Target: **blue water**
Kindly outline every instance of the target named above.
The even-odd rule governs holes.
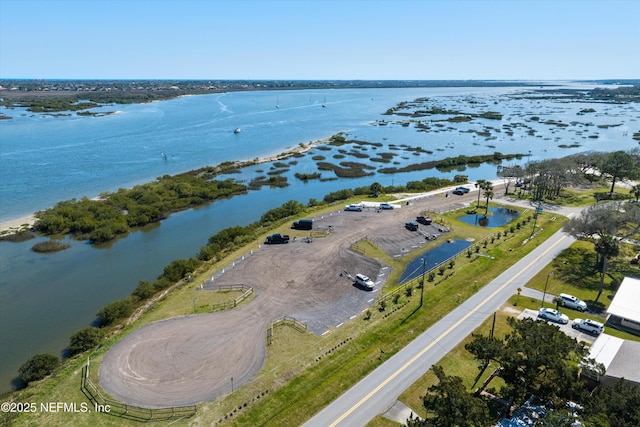
[[[436,247],[426,251],[409,262],[399,279],[399,283],[403,283],[423,275],[423,258],[424,260],[424,272],[427,273],[432,269],[438,266],[442,263],[470,246],[472,242],[456,239],[451,242],[447,241]]]
[[[531,153],[530,160],[561,156],[588,150],[628,149],[638,145],[631,137],[637,126],[630,122],[640,118],[640,106],[536,101],[512,98],[524,88],[508,88],[357,89],[261,92],[242,92],[183,97],[173,100],[143,104],[105,106],[99,110],[119,113],[102,117],[56,117],[32,114],[20,109],[11,110],[0,108],[1,112],[14,118],[0,122],[0,221],[14,219],[48,207],[61,200],[97,196],[101,193],[149,181],[165,174],[173,174],[231,160],[250,160],[284,152],[303,144],[323,139],[342,131],[352,138],[386,144],[420,146],[434,153],[417,155],[382,147],[374,151],[396,153],[395,166],[462,154],[489,154],[495,151]],[[499,111],[506,115],[502,121],[484,120],[455,124],[444,122],[433,126],[430,132],[420,132],[412,125],[405,127],[396,122],[380,127],[378,121],[410,120],[381,114],[401,101],[410,101],[420,97],[428,97],[434,106],[468,112]],[[378,174],[376,178],[385,185],[414,178]],[[547,119],[578,124],[564,128],[542,124]],[[491,138],[483,138],[469,130],[483,130],[486,126],[494,128]],[[291,173],[318,170],[310,160]],[[577,117],[578,110],[591,107],[598,113]],[[525,125],[512,128],[513,135],[508,136],[502,126],[515,123]],[[473,181],[488,171],[466,170]],[[575,148],[558,148],[560,143],[582,145]],[[597,125],[620,124],[603,130]],[[533,115],[540,116],[540,123],[528,119]],[[243,130],[239,135],[232,132],[237,126]],[[527,127],[535,130],[535,136],[529,136]],[[432,115],[428,120],[446,119]],[[327,108],[320,107],[326,97]],[[587,137],[598,133],[597,140]],[[348,156],[344,160],[361,161]],[[370,146],[367,153],[375,154]],[[378,167],[392,166],[379,163]]]
[[[103,248],[92,247],[85,242],[69,241],[71,248],[55,254],[36,254],[29,250],[37,240],[16,244],[0,243],[0,392],[8,389],[21,363],[37,352],[61,353],[72,333],[90,324],[101,307],[132,292],[139,280],[154,280],[170,260],[195,256],[209,236],[226,227],[256,222],[262,213],[292,199],[304,202],[342,188],[369,185],[376,180],[384,185],[402,184],[430,176],[451,177],[462,172],[472,180],[496,178],[493,164],[441,173],[434,170],[388,175],[375,172],[380,167],[399,166],[462,154],[531,153],[531,157],[508,163],[512,165],[589,150],[619,150],[639,146],[631,138],[640,117],[640,106],[579,103],[513,98],[525,88],[360,89],[236,93],[194,96],[147,104],[103,106],[100,110],[120,113],[103,117],[53,117],[0,108],[1,112],[14,118],[0,121],[0,221],[18,218],[71,198],[88,197],[149,181],[165,174],[173,174],[229,160],[248,160],[275,154],[346,131],[348,138],[383,143],[383,147],[333,147],[328,151],[315,148],[304,157],[285,160],[293,163],[285,174],[291,186],[285,188],[263,189],[197,209],[178,213],[159,224],[140,230]],[[381,115],[400,102],[427,96],[435,106],[468,112],[499,111],[505,115],[502,121],[478,120],[468,123],[434,124],[429,132],[419,132],[412,121],[406,128],[398,122],[409,118]],[[375,165],[374,175],[365,178],[301,182],[294,177],[295,172],[317,172],[312,156],[323,155],[328,162],[353,161]],[[391,163],[377,163],[347,155],[343,160],[332,157],[355,149],[374,157],[376,153],[396,153]],[[273,163],[251,166],[231,177],[246,182],[273,169]],[[533,114],[545,120],[580,122],[565,129],[528,120]],[[433,154],[415,154],[395,149],[404,145],[432,150]],[[468,130],[479,131],[492,126],[489,140]],[[578,117],[578,110],[593,107],[598,113]],[[559,144],[581,144],[576,148],[558,148]],[[502,126],[516,124],[509,136]],[[323,179],[332,178],[330,173],[322,171]],[[615,127],[597,128],[605,124],[619,124]],[[320,106],[326,97],[327,108]],[[382,127],[379,120],[390,122]],[[241,134],[232,133],[239,126]],[[597,133],[597,139],[587,137]]]
[[[484,214],[484,209],[480,208],[477,214],[471,214],[460,217],[460,220],[468,224],[488,228],[495,228],[500,227],[519,217],[520,212],[516,210],[502,207],[489,207],[488,211],[491,213],[486,216]]]

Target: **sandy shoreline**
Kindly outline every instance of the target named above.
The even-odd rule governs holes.
[[[31,228],[37,219],[34,214],[28,215],[15,219],[0,222],[0,235],[5,235],[15,233],[25,228]],[[263,163],[277,161],[290,156],[296,153],[303,153],[318,145],[330,142],[330,138],[319,140],[300,145],[285,152],[262,158],[257,160],[257,163]],[[238,162],[242,164],[250,162]]]
[[[0,235],[11,234],[19,231],[24,228],[30,228],[35,223],[36,219],[35,215],[33,214],[11,220],[0,222]]]

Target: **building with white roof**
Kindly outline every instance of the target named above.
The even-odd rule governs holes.
[[[607,319],[607,324],[619,329],[623,329],[634,334],[640,335],[640,279],[628,277],[625,277],[619,287],[607,311],[610,315]]]
[[[622,378],[639,387],[640,387],[640,369],[638,369],[638,359],[640,359],[640,343],[615,337],[602,333],[590,348],[588,357],[603,365],[606,373],[598,378],[601,385],[611,385],[616,381]]]

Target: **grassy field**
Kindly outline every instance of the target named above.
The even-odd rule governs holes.
[[[425,284],[423,307],[419,308],[417,281],[400,288],[393,285],[414,253],[399,259],[392,259],[369,241],[360,241],[356,249],[393,267],[394,272],[381,294],[395,291],[400,295],[397,300],[390,298],[384,311],[379,311],[379,305],[372,306],[367,321],[364,314],[321,338],[308,333],[302,334],[287,326],[275,327],[273,344],[267,348],[268,357],[264,368],[251,383],[215,401],[199,404],[197,415],[185,421],[178,421],[174,425],[213,425],[217,423],[242,426],[298,426],[402,348],[418,334],[426,329],[481,287],[532,250],[542,241],[562,227],[564,219],[551,220],[551,215],[542,214],[538,221],[540,232],[529,245],[521,242],[530,235],[531,223],[496,240],[495,236],[501,229],[489,230],[467,225],[457,219],[464,211],[443,214],[439,221],[452,228],[451,238],[470,238],[477,242],[488,236],[494,236],[494,242],[480,249],[495,258],[461,255],[455,260],[455,265]],[[128,325],[111,337],[92,356],[91,378],[97,385],[97,372],[100,360],[112,345],[128,333],[147,323],[171,317],[189,314],[206,311],[213,303],[237,297],[235,293],[196,290],[197,285],[230,262],[258,247],[256,243],[235,252],[206,272],[175,288],[132,325]],[[86,361],[87,354],[69,360],[50,378],[28,389],[13,393],[14,400],[22,402],[87,402],[79,388],[81,367]],[[63,412],[28,414],[15,418],[16,425],[43,425],[52,426],[83,425],[107,426],[140,425],[136,422],[104,414]],[[420,405],[420,394],[429,386],[427,379],[406,392],[402,398],[416,410]],[[467,382],[477,376],[477,363],[470,361],[459,364]],[[532,280],[532,287],[543,286],[548,273],[542,272]],[[565,288],[553,280],[546,292],[552,293]],[[336,209],[335,205],[313,213],[319,216]],[[288,232],[288,221],[279,228],[270,232]],[[377,419],[372,425],[393,425]],[[464,356],[457,351],[446,357]],[[340,204],[360,201],[361,197]],[[521,296],[518,309],[525,304]],[[406,293],[405,288],[411,288],[411,294]],[[576,295],[587,298],[576,291]]]

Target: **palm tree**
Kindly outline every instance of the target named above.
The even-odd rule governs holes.
[[[602,235],[595,244],[595,250],[597,254],[601,257],[602,268],[601,273],[601,278],[598,295],[594,301],[598,301],[599,297],[600,297],[603,290],[604,282],[604,278],[606,273],[607,263],[607,258],[617,256],[619,252],[619,241],[614,237],[610,235]]]
[[[481,192],[488,181],[484,179],[480,179],[475,183],[475,187],[478,188],[478,193],[477,208],[475,209],[479,208],[480,205],[479,204]]]
[[[484,196],[486,198],[485,211],[485,216],[487,215],[488,211],[488,207],[489,199],[493,199],[494,193],[492,185],[489,182],[489,186],[485,187]]]

